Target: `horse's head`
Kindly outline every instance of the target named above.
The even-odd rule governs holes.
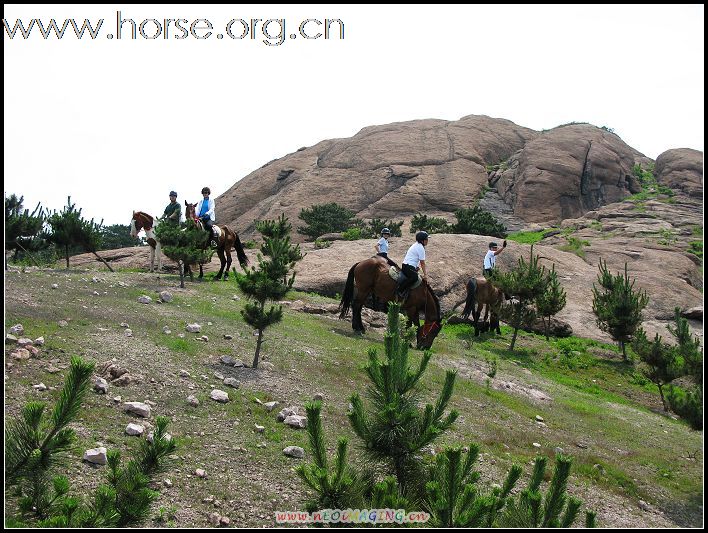
[[[438,299],[431,288],[425,280],[423,285],[425,301],[424,306],[421,310],[425,312],[425,321],[423,325],[418,328],[416,337],[418,349],[430,349],[435,338],[441,329],[441,321],[440,304]]]
[[[439,321],[435,321],[431,322],[426,322],[421,326],[418,329],[416,337],[417,343],[416,348],[422,350],[430,349],[435,338],[441,329],[441,325]]]
[[[185,199],[185,204],[186,208],[185,213],[185,218],[188,220],[194,220],[197,218],[196,215],[196,204],[194,204],[188,203]]]
[[[131,220],[130,229],[130,233],[131,237],[136,238],[139,232],[144,229],[147,230],[151,229],[153,224],[153,217],[145,213],[141,212],[137,212],[133,211],[133,215]]]

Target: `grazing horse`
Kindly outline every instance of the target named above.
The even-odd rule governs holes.
[[[488,330],[495,330],[497,334],[501,334],[498,317],[496,311],[504,300],[504,294],[502,290],[496,287],[487,279],[482,277],[469,279],[466,286],[467,292],[464,311],[461,316],[465,319],[469,318],[471,312],[473,316],[473,322],[475,330],[475,336],[479,336],[480,332],[484,327],[478,323],[483,304],[485,307],[485,314],[482,324],[485,324],[491,309],[491,314],[489,326]]]
[[[385,303],[394,300],[394,295],[396,283],[389,275],[389,265],[383,257],[376,256],[355,264],[350,269],[340,305],[340,318],[344,318],[351,307],[353,316],[352,321],[353,330],[363,333],[365,329],[361,317],[362,306],[371,292],[381,301]],[[441,327],[440,306],[439,301],[428,284],[424,281],[419,287],[411,290],[407,299],[402,305],[402,309],[407,315],[410,321],[418,327],[416,336],[418,349],[426,349],[430,348]],[[419,326],[419,316],[422,311],[426,317],[423,325]]]
[[[154,268],[155,257],[157,254],[157,259],[158,265],[157,270],[160,271],[162,267],[161,260],[161,249],[159,241],[156,239],[154,231],[153,217],[152,216],[140,211],[133,211],[130,227],[130,233],[131,237],[136,238],[139,232],[144,229],[148,243],[150,247],[150,272],[153,272]]]
[[[220,270],[214,279],[220,280],[223,274],[223,279],[227,281],[232,262],[231,250],[235,248],[240,265],[244,268],[248,264],[248,260],[241,242],[237,234],[224,225],[217,225],[220,230],[220,234],[217,240],[217,253],[220,260]],[[204,231],[202,222],[196,215],[196,204],[191,204],[185,201],[186,209],[185,215],[187,220],[193,220],[200,229]],[[205,240],[204,250],[208,247],[213,234],[210,238]],[[200,271],[199,278],[203,278],[203,265],[199,263]]]

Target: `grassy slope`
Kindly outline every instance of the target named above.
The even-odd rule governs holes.
[[[303,489],[291,469],[297,461],[283,456],[282,449],[290,444],[306,447],[306,434],[282,426],[253,399],[300,406],[318,392],[325,394],[324,421],[331,447],[340,433],[351,434],[346,416],[349,395],[367,386],[361,367],[371,346],[383,351],[381,330],[371,330],[363,337],[353,336],[348,322],[286,310],[283,323],[266,331],[265,360],[275,364],[275,372],[230,369],[217,362],[226,353],[250,363],[256,341],[239,314],[244,301],[231,299],[238,291],[235,283],[189,283],[186,290],[175,289],[177,277],[144,274],[47,271],[6,275],[6,325],[22,322],[29,337],[44,335],[47,340],[41,359],[15,363],[6,382],[6,413],[16,413],[19,405],[33,397],[55,398],[57,389],[38,394],[30,385],[40,382],[58,388],[65,373],[49,374],[44,370],[51,359],[62,368],[74,352],[99,362],[113,358],[145,380],[122,388],[112,386],[107,396],[90,395],[77,427],[81,442],[66,470],[79,487],[95,486],[101,475],[79,460],[83,450],[100,443],[128,451],[137,442],[122,432],[130,419],[111,398],[121,394],[123,401],[149,399],[158,404],[153,413],[171,416],[170,432],[183,440],[176,465],[159,479],[170,477],[175,487],[163,490],[157,506],[174,507],[175,526],[204,525],[210,512],[218,511],[240,526],[272,524],[273,510],[302,508]],[[546,342],[541,336],[521,335],[515,353],[508,352],[509,330],[500,338],[474,339],[466,326],[447,326],[435,342],[435,355],[424,380],[425,396],[432,400],[441,387],[447,367],[459,369],[452,403],[462,414],[454,429],[437,444],[479,441],[484,455],[480,466],[485,478],[496,481],[512,462],[528,463],[539,452],[551,456],[558,445],[575,458],[571,490],[599,512],[600,524],[620,526],[697,525],[701,523],[702,475],[701,434],[692,431],[683,423],[661,415],[658,394],[610,347],[582,339]],[[169,287],[176,299],[168,304],[139,304],[136,297]],[[505,388],[507,382],[546,393],[553,401],[539,402]],[[195,333],[178,338],[187,322],[200,322],[210,342],[195,341]],[[489,356],[498,358],[499,369],[488,391],[483,382]],[[208,400],[212,386],[228,391],[233,401],[225,406]],[[241,380],[240,390],[229,389],[213,376],[214,370]],[[313,303],[332,303],[327,298],[296,293],[290,297]],[[664,514],[646,513],[636,507],[641,498]],[[185,397],[194,393],[202,403],[197,409],[186,406]],[[210,475],[204,481],[193,476],[194,468],[205,468]],[[128,321],[135,337],[126,338],[119,323]],[[211,495],[220,501],[218,508],[202,499]],[[68,328],[58,328],[57,320],[71,318]],[[267,427],[262,435],[253,432],[254,423]],[[545,429],[534,421],[536,414],[545,418]],[[180,368],[190,372],[191,378],[179,378]],[[161,333],[164,325],[171,327],[171,335]],[[106,281],[91,283],[94,274]]]

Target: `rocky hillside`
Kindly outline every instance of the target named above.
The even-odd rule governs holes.
[[[297,227],[301,208],[334,201],[352,210],[361,218],[405,218],[418,212],[450,215],[457,209],[470,206],[485,188],[491,186],[504,201],[499,210],[507,210],[527,222],[559,222],[616,201],[641,190],[632,170],[634,163],[646,163],[650,160],[626,144],[615,133],[586,124],[570,124],[539,133],[506,120],[470,115],[457,121],[423,120],[367,127],[351,138],[324,141],[268,163],[239,181],[216,200],[220,221],[247,235],[253,234],[253,220],[276,217],[284,212]],[[672,158],[670,168],[678,168]]]
[[[244,240],[254,238],[253,220],[287,215],[296,228],[299,224],[298,213],[307,206],[334,201],[353,210],[360,218],[389,218],[408,221],[417,212],[453,218],[453,210],[469,206],[482,195],[481,206],[502,220],[510,231],[548,230],[537,248],[547,266],[555,263],[568,295],[568,306],[560,315],[578,335],[607,340],[596,327],[590,304],[600,257],[615,271],[621,271],[627,261],[630,274],[651,297],[644,327],[665,334],[675,306],[687,311],[702,304],[702,262],[695,247],[703,241],[702,152],[685,148],[668,150],[657,158],[653,177],[657,185],[654,189],[643,187],[633,167],[649,168],[654,162],[629,146],[612,132],[586,124],[569,124],[539,133],[508,121],[484,116],[467,116],[458,121],[422,120],[365,128],[352,138],[324,141],[269,163],[242,179],[217,200],[219,221],[235,228]],[[464,283],[471,275],[478,275],[489,237],[473,235],[435,235],[430,242],[429,273],[446,311],[464,296]],[[296,288],[328,295],[340,294],[350,265],[374,254],[374,241],[334,241],[330,248],[318,249],[308,242],[302,245],[308,256],[298,265]],[[148,268],[149,256],[146,247],[103,252],[106,259],[118,266]],[[528,255],[528,246],[512,242],[507,252],[498,257],[501,268],[511,267],[521,254]],[[400,262],[413,237],[409,233],[391,242],[391,257]],[[75,257],[74,265],[94,263],[95,256]],[[702,306],[692,326],[701,334]],[[674,196],[658,194],[659,186],[669,187]],[[216,257],[206,271],[218,269]],[[305,236],[294,234],[296,241]]]

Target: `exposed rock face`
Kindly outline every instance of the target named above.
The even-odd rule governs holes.
[[[658,183],[665,185],[674,189],[681,189],[689,195],[696,198],[702,198],[703,188],[703,153],[699,151],[687,148],[681,148],[668,150],[659,155],[656,161],[655,173]]]
[[[229,225],[238,232],[252,233],[254,219],[276,218],[283,212],[296,227],[302,223],[297,216],[302,208],[334,201],[350,209],[363,218],[381,217],[388,218],[415,214],[419,212],[442,213],[469,206],[487,183],[486,165],[505,160],[539,134],[509,121],[482,116],[468,116],[457,121],[423,120],[368,127],[349,139],[328,140],[269,163],[242,179],[217,199],[219,222]]]
[[[603,205],[618,201],[630,194],[641,191],[640,184],[632,173],[635,157],[634,151],[616,135],[587,124],[578,124],[558,127],[543,133],[527,143],[504,164],[501,169],[490,174],[490,184],[495,187],[506,203],[513,207],[514,214],[528,222],[557,222],[566,218],[574,218]]]

